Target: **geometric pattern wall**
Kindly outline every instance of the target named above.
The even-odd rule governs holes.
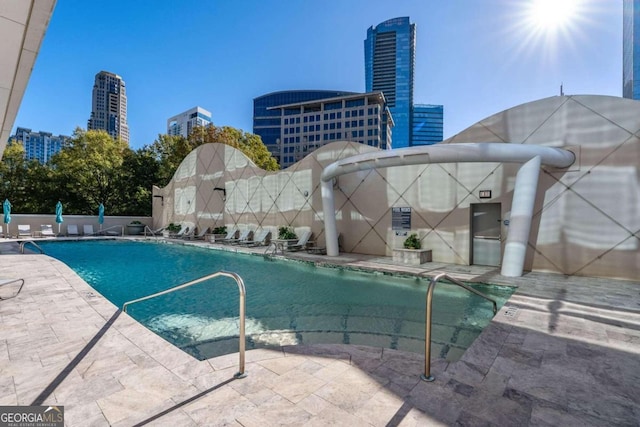
[[[525,269],[551,271],[567,274],[638,279],[640,257],[640,102],[615,97],[593,96],[550,97],[512,108],[481,121],[443,143],[494,142],[542,145],[573,150],[578,160],[567,171],[542,167]],[[432,250],[434,261],[469,265],[471,205],[479,203],[501,203],[503,220],[509,217],[517,164],[485,163],[451,163],[405,166],[356,172],[338,177],[334,183],[335,203],[338,232],[342,235],[343,251],[379,255],[391,255],[392,248],[401,246],[404,237],[396,237],[391,227],[391,207],[412,207],[412,231],[419,234],[423,246]],[[267,172],[255,166],[239,151],[222,144],[208,144],[200,147],[186,157],[168,187],[153,190],[164,198],[154,198],[154,224],[159,225],[175,222],[189,223],[199,228],[223,225],[252,229],[269,228],[274,234],[279,226],[289,225],[299,230],[310,229],[321,245],[324,239],[320,178],[323,168],[337,160],[376,149],[356,143],[343,141],[326,145],[287,169],[276,172]],[[479,189],[491,189],[492,199],[479,199]],[[503,221],[501,234],[503,246],[509,230]]]

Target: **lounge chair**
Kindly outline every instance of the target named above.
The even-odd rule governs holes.
[[[0,237],[6,237],[3,230],[3,228],[0,224]]]
[[[311,238],[312,232],[310,231],[304,231],[299,239],[297,243],[288,245],[285,249],[287,251],[297,251],[302,250],[306,248],[310,238]]]
[[[20,292],[22,288],[24,285],[24,279],[0,279],[0,286],[8,285],[10,284],[17,283],[15,284],[20,283],[20,285],[17,291],[12,295],[7,297],[5,296],[0,295],[0,300],[4,300],[16,297]]]
[[[205,239],[205,235],[208,234],[209,228],[207,227],[202,229],[201,229],[198,233],[191,236],[190,238],[194,240],[203,240]]]
[[[170,233],[168,237],[171,238],[181,238],[186,234],[184,233],[189,233],[190,227],[190,226],[183,224],[178,232],[174,233]]]
[[[244,229],[240,235],[237,239],[226,239],[222,242],[225,244],[238,244],[242,242],[246,242],[251,241],[251,237],[253,233],[253,231],[249,229]]]
[[[238,235],[239,231],[239,230],[235,228],[230,231],[227,234],[225,238],[218,241],[217,239],[216,242],[217,243],[224,243],[228,241],[235,240],[236,240],[236,236]]]
[[[44,224],[42,225],[41,226],[41,235],[44,237],[55,237],[56,235],[53,230],[53,226],[50,224]]]
[[[67,225],[67,236],[79,236],[78,226],[75,224],[71,224]]]
[[[18,238],[25,237],[32,237],[31,228],[30,230],[30,225],[26,224],[28,225],[18,225]]]
[[[83,225],[83,234],[86,236],[90,236],[95,235],[95,234],[92,223],[88,225]]]
[[[193,228],[191,228],[187,227],[187,228],[183,234],[180,237],[187,240],[190,240],[194,238],[195,227]]]
[[[263,229],[254,236],[253,240],[244,242],[239,242],[240,245],[247,247],[266,246],[269,244],[271,231]]]

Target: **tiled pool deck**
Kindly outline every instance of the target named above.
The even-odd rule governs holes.
[[[26,283],[19,297],[0,302],[0,405],[63,404],[67,426],[139,425],[176,426],[262,426],[279,425],[417,426],[430,425],[499,426],[640,426],[640,282],[622,281],[532,273],[516,279],[502,278],[497,269],[429,263],[417,268],[394,265],[390,259],[350,254],[329,261],[352,267],[432,276],[442,271],[464,280],[519,286],[516,292],[458,363],[434,360],[432,368],[436,381],[429,384],[418,379],[424,365],[423,355],[376,348],[342,345],[289,346],[276,350],[248,350],[245,379],[232,379],[239,366],[237,353],[200,362],[153,334],[96,293],[67,266],[47,256],[10,254],[16,248],[4,243],[0,247],[0,278],[23,277]],[[330,259],[301,253],[293,256],[321,262]],[[10,290],[1,289],[0,297]]]

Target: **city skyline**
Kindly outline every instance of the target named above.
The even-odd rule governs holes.
[[[123,11],[116,20],[102,23],[91,18],[98,15],[98,3],[60,0],[56,7],[14,126],[40,129],[56,134],[71,134],[76,126],[84,127],[91,108],[91,87],[94,74],[103,69],[119,74],[127,83],[128,113],[132,149],[151,143],[166,130],[166,118],[195,105],[207,105],[217,125],[227,125],[251,131],[253,99],[267,93],[286,90],[319,89],[365,92],[362,45],[369,27],[399,16],[408,16],[417,28],[414,103],[445,105],[445,139],[488,116],[518,104],[559,94],[562,83],[566,94],[622,95],[622,3],[605,0],[583,0],[578,16],[561,29],[545,31],[530,24],[525,0],[511,2],[455,0],[426,8],[421,1],[405,1],[392,5],[378,0],[322,3],[281,1],[216,3],[176,9],[172,2],[113,2],[113,8]],[[119,49],[103,50],[91,48],[107,34]]]

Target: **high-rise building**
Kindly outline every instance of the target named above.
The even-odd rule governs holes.
[[[388,20],[367,30],[367,37],[364,43],[366,92],[382,91],[386,99],[395,124],[393,131],[393,148],[399,148],[411,146],[413,94],[416,26],[410,23],[409,17],[401,17]]]
[[[210,112],[200,107],[196,106],[184,112],[172,117],[167,120],[167,134],[174,136],[180,135],[187,138],[194,128],[199,126],[203,127],[212,124],[212,117]]]
[[[335,91],[325,90],[290,90],[275,92],[260,96],[254,99],[253,120],[253,133],[261,137],[262,141],[270,152],[280,165],[282,165],[282,161],[280,157],[281,128],[280,111],[269,108],[273,107],[283,105],[330,98],[353,94],[354,92]]]
[[[412,114],[412,146],[425,145],[431,145],[443,141],[443,105],[414,104]]]
[[[34,132],[30,129],[18,127],[15,134],[8,139],[10,144],[14,141],[22,143],[25,150],[25,160],[36,160],[43,164],[47,163],[53,155],[59,152],[70,137],[61,135],[56,136],[48,132]]]
[[[115,74],[105,71],[100,71],[95,77],[92,99],[92,110],[88,125],[88,130],[104,130],[115,139],[120,139],[128,143],[129,141],[129,130],[127,122],[127,101],[125,83],[121,77]]]
[[[631,99],[640,100],[640,0],[623,0],[623,97]]]
[[[277,154],[281,167],[285,168],[300,160],[318,148],[331,142],[341,140],[353,141],[382,149],[391,149],[393,120],[386,106],[386,102],[382,92],[362,94],[355,94],[276,106],[269,109],[276,112],[281,124]]]

